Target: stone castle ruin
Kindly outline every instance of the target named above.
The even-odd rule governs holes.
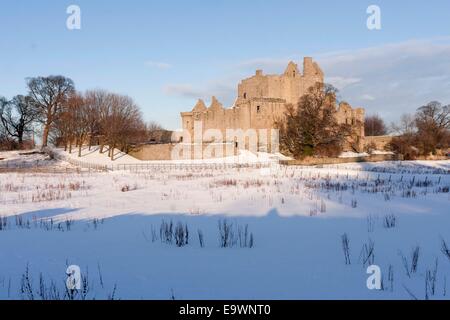
[[[154,142],[141,147],[134,151],[132,155],[141,160],[167,160],[176,158],[201,159],[227,156],[239,154],[239,149],[245,149],[253,151],[278,152],[278,131],[275,125],[284,119],[287,104],[296,104],[303,95],[307,93],[308,89],[317,83],[324,83],[324,74],[316,62],[306,56],[303,63],[303,74],[294,62],[289,63],[283,74],[279,75],[265,75],[262,70],[257,70],[254,76],[243,80],[239,83],[235,103],[229,108],[225,108],[214,96],[209,107],[200,99],[191,111],[181,113],[183,132],[174,132],[171,139],[158,137],[154,137]],[[343,151],[354,151],[361,152],[364,147],[364,109],[360,108],[354,109],[348,104],[343,102],[336,106],[336,116],[338,122],[352,125],[354,134],[348,137]],[[251,136],[249,132],[257,133]],[[184,149],[178,153],[179,148]],[[211,135],[212,130],[215,134]]]
[[[245,131],[252,129],[257,132],[267,131],[269,136],[262,138],[258,134],[257,151],[274,151],[271,147],[271,142],[274,138],[272,129],[276,129],[276,122],[283,120],[287,104],[296,104],[303,95],[307,93],[308,89],[317,83],[324,83],[324,75],[317,63],[307,56],[303,63],[303,74],[294,62],[290,62],[282,75],[265,75],[262,70],[257,70],[254,76],[243,80],[238,86],[237,97],[232,107],[226,109],[214,96],[209,107],[200,99],[191,111],[181,113],[183,131],[187,132],[192,138],[194,134],[194,128],[200,126],[203,133],[211,129],[220,130],[226,143],[232,143],[237,148],[248,148],[248,141],[243,145],[232,136],[228,136],[226,131],[232,129]],[[364,133],[364,109],[360,108],[355,109],[343,101],[337,106],[337,122],[354,125],[354,136],[349,137],[345,147],[345,151],[361,151],[363,147]],[[206,137],[202,136],[203,143],[213,142],[213,137]]]

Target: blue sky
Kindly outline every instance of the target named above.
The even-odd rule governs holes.
[[[0,0],[0,94],[9,98],[16,94],[26,92],[24,79],[31,76],[60,74],[73,78],[79,90],[101,88],[129,95],[142,107],[146,119],[158,121],[169,129],[180,127],[179,112],[191,109],[198,97],[210,102],[210,95],[215,95],[227,106],[233,102],[238,81],[253,74],[255,69],[263,68],[266,73],[281,73],[290,59],[300,63],[303,56],[311,56],[318,60],[330,82],[339,87],[343,99],[356,106],[364,106],[368,113],[377,113],[391,121],[431,100],[450,103],[450,1],[356,1],[224,0],[168,0],[164,1],[48,0]],[[66,27],[66,8],[73,3],[81,7],[82,30],[69,31]],[[366,28],[367,8],[371,3],[381,7],[382,30],[371,31]]]

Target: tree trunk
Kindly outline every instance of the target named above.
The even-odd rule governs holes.
[[[114,154],[115,144],[113,143],[110,149],[111,149],[111,160],[114,161]]]
[[[19,149],[22,149],[23,147],[23,142],[24,128],[26,126],[22,123],[21,123],[18,128],[17,131],[17,135],[19,147]]]
[[[42,142],[42,146],[43,148],[48,146],[48,142],[49,128],[50,127],[49,124],[45,124],[43,132]]]

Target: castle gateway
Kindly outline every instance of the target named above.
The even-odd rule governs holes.
[[[268,143],[257,140],[258,151],[272,151],[267,147],[274,137],[270,137],[270,132],[276,128],[275,124],[283,119],[287,104],[297,104],[300,97],[307,93],[308,89],[317,83],[324,83],[324,75],[318,64],[314,62],[312,58],[306,57],[303,63],[303,75],[299,70],[297,64],[290,62],[282,75],[264,75],[262,70],[257,70],[255,75],[242,81],[238,86],[237,98],[232,108],[225,108],[214,96],[209,107],[200,99],[191,111],[181,113],[183,130],[189,133],[190,137],[194,137],[194,128],[200,124],[201,129],[203,133],[211,128],[221,132],[225,142],[234,144],[239,148],[247,148],[248,146],[238,145],[234,138],[227,135],[227,130],[245,130],[252,129],[257,132],[262,131],[269,132]],[[364,131],[364,108],[353,109],[349,104],[342,102],[337,106],[337,122],[354,125],[354,136],[349,137],[344,149],[348,151],[361,151],[363,147]],[[202,135],[202,142],[208,143],[214,140]]]

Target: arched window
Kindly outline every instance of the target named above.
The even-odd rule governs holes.
[[[247,93],[244,93],[243,96],[244,99],[248,98],[247,97]]]
[[[257,106],[257,113],[260,113],[260,106]]]

